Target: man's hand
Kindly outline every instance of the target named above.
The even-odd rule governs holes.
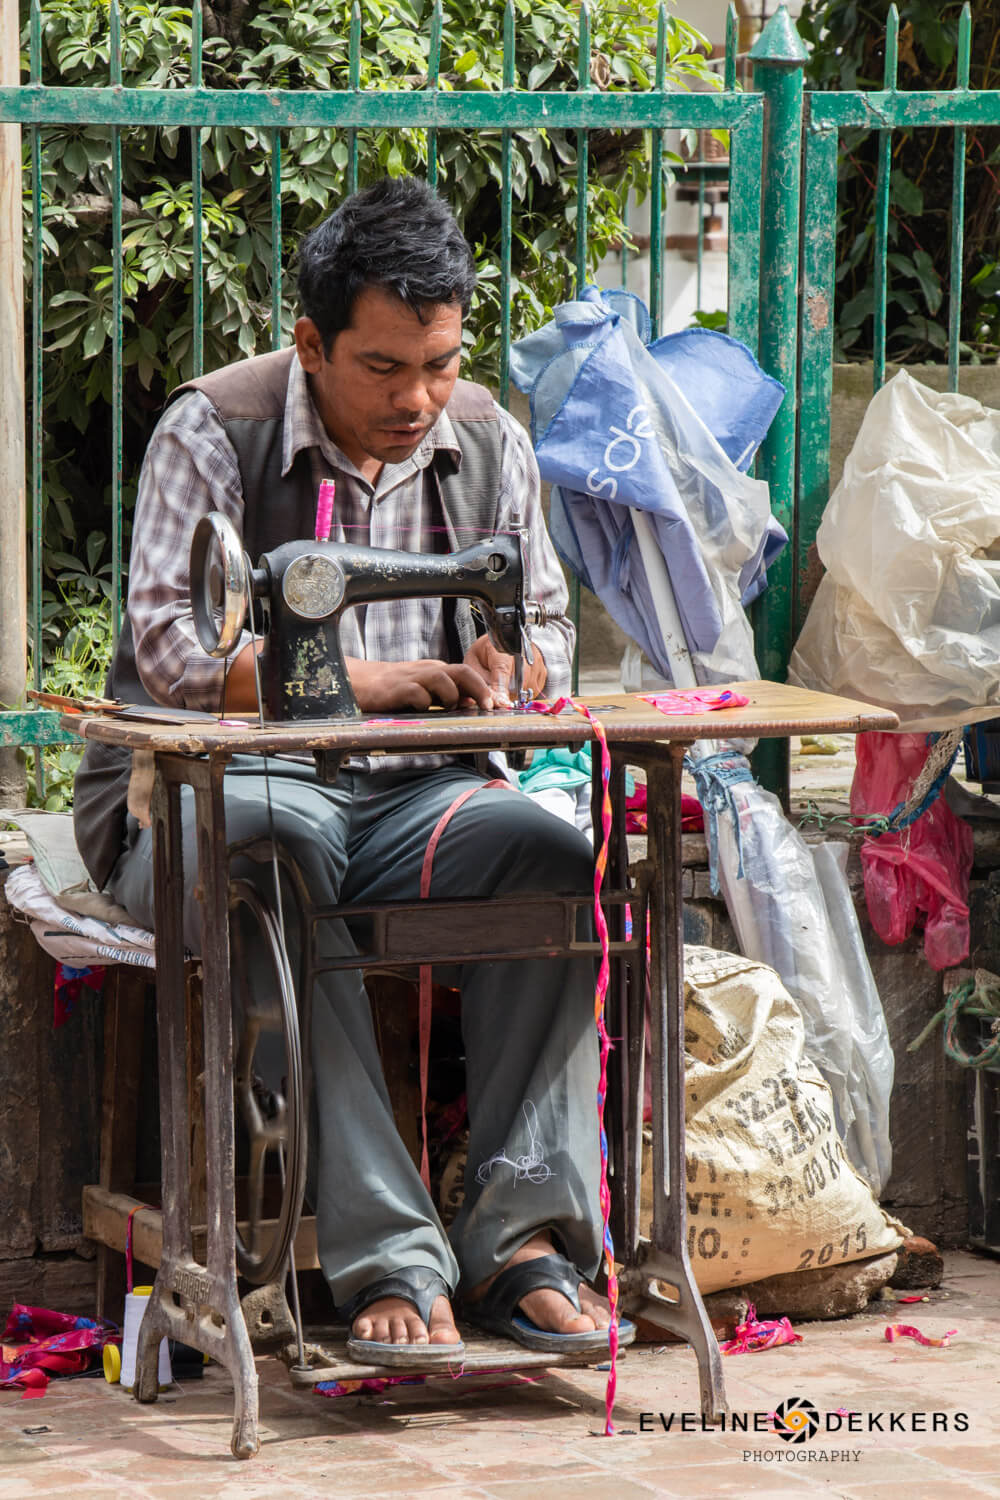
[[[435,703],[447,709],[476,706],[487,711],[495,706],[496,695],[480,670],[473,664],[451,664],[431,659],[397,662],[374,662],[348,657],[346,663],[359,708],[365,713],[382,713],[387,711],[409,709],[423,711]]]
[[[491,688],[497,706],[507,706],[512,702],[514,661],[513,657],[498,650],[487,634],[477,638],[465,655],[464,662],[481,672]],[[523,684],[533,698],[539,696],[544,689],[547,678],[547,669],[542,654],[537,645],[532,645],[534,660],[530,665],[524,661]]]

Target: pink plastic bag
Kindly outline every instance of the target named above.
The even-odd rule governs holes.
[[[970,827],[953,813],[942,795],[925,812],[903,831],[866,839],[861,851],[866,899],[872,926],[883,941],[894,946],[904,940],[923,915],[925,956],[936,970],[954,967],[969,955],[968,887],[973,855],[973,837]],[[870,732],[856,736],[856,767],[851,794],[851,813],[854,818],[891,814],[907,797],[930,752],[926,735]]]

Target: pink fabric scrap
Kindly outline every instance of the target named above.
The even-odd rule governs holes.
[[[26,1346],[10,1360],[0,1357],[0,1389],[21,1389],[23,1399],[44,1396],[50,1375],[78,1373],[89,1366],[107,1342],[117,1342],[121,1337],[114,1324],[22,1305],[14,1303],[3,1334],[3,1345],[20,1344]]]
[[[725,1355],[755,1352],[803,1341],[803,1336],[796,1333],[787,1317],[776,1320],[758,1320],[755,1306],[751,1302],[748,1306],[746,1320],[737,1325],[734,1338],[721,1343],[721,1352]]]
[[[747,706],[751,700],[743,694],[729,690],[718,691],[694,689],[681,690],[668,690],[662,692],[638,695],[641,700],[648,703],[661,712],[668,715],[688,715]]]
[[[946,1347],[958,1331],[957,1329],[949,1330],[939,1338],[926,1336],[914,1326],[902,1324],[888,1324],[885,1329],[885,1340],[891,1342],[903,1337],[911,1338],[920,1344],[927,1347]]]

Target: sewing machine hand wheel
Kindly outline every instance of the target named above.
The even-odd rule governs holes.
[[[189,582],[193,620],[201,647],[212,657],[226,657],[233,651],[239,639],[250,602],[249,567],[238,533],[230,520],[220,512],[211,512],[198,520],[193,534],[190,553]]]
[[[234,1043],[234,1084],[237,1132],[241,1127],[249,1145],[246,1216],[237,1215],[236,1256],[239,1273],[257,1286],[282,1279],[301,1213],[306,1163],[306,1129],[301,1046],[295,992],[288,960],[277,919],[249,881],[233,880],[230,884],[230,917]],[[266,1196],[268,1156],[277,1161],[280,1177],[280,1197],[276,1211]],[[251,994],[249,976],[256,975],[255,994]]]

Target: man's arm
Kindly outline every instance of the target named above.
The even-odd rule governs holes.
[[[567,615],[568,594],[563,573],[550,538],[541,507],[539,474],[530,438],[517,421],[499,407],[502,445],[501,458],[502,488],[498,507],[497,530],[506,530],[517,522],[527,531],[525,595],[546,607],[547,624],[529,628],[535,662],[524,662],[524,685],[534,697],[544,692],[552,698],[569,691],[576,630]],[[466,654],[465,662],[476,667],[495,690],[499,701],[505,687],[512,692],[513,659],[499,652],[487,637],[479,637]]]

